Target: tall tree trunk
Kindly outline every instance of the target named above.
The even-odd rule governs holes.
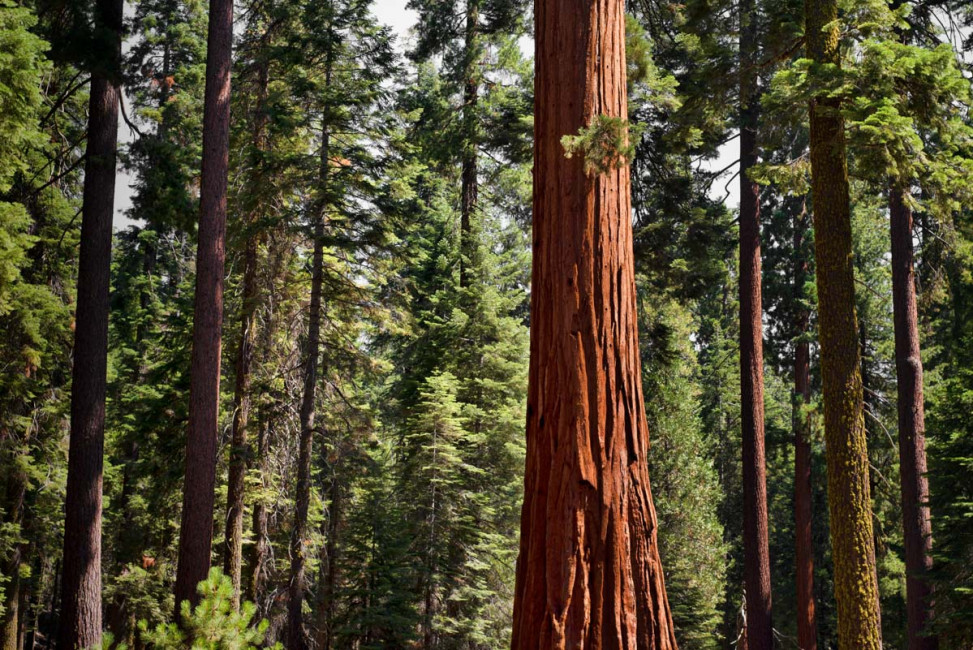
[[[744,578],[746,603],[746,637],[748,650],[771,650],[773,646],[772,607],[768,531],[765,453],[761,255],[759,185],[749,178],[748,172],[758,161],[757,131],[759,116],[756,91],[756,14],[753,0],[740,0],[740,30],[740,167],[739,262],[740,266],[739,297],[741,389],[741,427],[742,445]]]
[[[899,450],[907,580],[908,646],[910,650],[936,650],[939,640],[933,635],[926,636],[932,612],[932,586],[928,579],[932,564],[932,537],[928,503],[929,495],[926,465],[923,387],[923,369],[921,360],[913,258],[912,211],[907,202],[907,190],[893,185],[890,191],[891,246],[895,345],[898,406]]]
[[[194,604],[198,601],[197,584],[207,577],[211,562],[221,357],[221,331],[223,316],[223,297],[230,104],[230,83],[233,13],[233,0],[210,0],[204,106],[202,160],[192,355],[191,359],[189,421],[186,454],[186,466],[175,592],[176,617],[179,617],[181,602],[187,600]]]
[[[875,559],[867,447],[864,423],[863,394],[856,311],[848,178],[843,121],[838,99],[821,95],[810,102],[810,148],[821,364],[827,457],[832,553],[834,564],[834,586],[838,618],[838,645],[843,648],[877,650],[881,648],[880,618]],[[840,65],[837,0],[805,0],[807,53],[814,63]]]
[[[804,238],[806,230],[806,209],[802,209],[794,225],[794,249],[796,257],[794,279],[794,297],[797,304],[794,379],[794,402],[793,423],[795,451],[795,545],[798,645],[803,650],[817,650],[814,587],[813,583],[814,565],[812,527],[812,489],[811,476],[810,415],[804,411],[810,402],[810,345],[807,339],[810,319],[809,311],[800,304],[804,297],[804,286],[808,270],[808,263],[804,252]]]
[[[323,243],[327,204],[327,183],[330,160],[330,126],[325,122],[322,133],[321,168],[321,199],[314,222],[313,235],[312,277],[307,344],[304,356],[304,390],[300,411],[300,436],[297,475],[295,521],[290,547],[291,558],[288,615],[288,650],[302,650],[307,647],[307,641],[303,628],[303,605],[306,562],[305,551],[311,485],[310,481],[312,442],[315,424],[315,406],[320,346],[321,309],[323,276]],[[330,83],[331,63],[329,58],[326,74],[326,83]]]
[[[102,492],[111,244],[114,200],[119,90],[117,83],[120,68],[123,4],[122,0],[97,0],[96,5],[96,23],[111,40],[105,68],[92,73],[83,196],[71,404],[71,428],[65,508],[63,588],[57,647],[67,649],[100,647],[102,632],[101,591],[101,546]]]
[[[468,287],[470,283],[470,273],[479,267],[477,249],[479,245],[476,218],[478,187],[477,144],[477,112],[479,87],[477,65],[478,61],[477,40],[479,21],[479,0],[467,0],[464,45],[465,66],[464,73],[465,78],[463,111],[462,115],[463,127],[461,183],[460,282],[462,287]]]
[[[560,138],[592,123],[600,115],[627,120],[624,0],[538,0],[535,4],[536,53],[531,358],[529,379],[525,489],[515,595],[512,645],[513,649],[616,648],[651,650],[677,648],[657,545],[657,521],[651,497],[647,464],[648,438],[639,361],[629,168],[623,164],[597,175],[586,175],[582,157],[567,159]]]
[[[225,536],[224,573],[230,577],[234,587],[233,606],[239,610],[242,572],[243,527],[245,504],[246,476],[249,460],[248,428],[251,402],[252,369],[256,339],[256,319],[259,289],[257,284],[258,248],[258,234],[252,231],[258,215],[255,209],[249,213],[244,226],[247,230],[244,258],[244,270],[242,282],[242,303],[240,319],[240,341],[237,353],[229,480],[227,488],[228,509]],[[268,62],[262,59],[258,71],[257,104],[251,144],[258,152],[263,146],[267,116],[264,107],[269,81]],[[251,186],[255,189],[262,186],[262,173],[258,170]]]

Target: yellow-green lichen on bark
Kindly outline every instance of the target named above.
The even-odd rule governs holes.
[[[855,301],[848,176],[843,125],[837,98],[821,97],[812,100],[810,108],[810,148],[818,304],[832,550],[834,566],[835,596],[837,602],[839,646],[861,650],[881,650],[880,617],[874,550],[866,434],[864,425],[863,394]],[[837,0],[805,0],[807,56],[818,66],[840,64]]]

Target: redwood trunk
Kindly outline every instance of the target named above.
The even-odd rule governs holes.
[[[190,399],[184,492],[175,593],[176,615],[178,619],[181,602],[187,600],[194,604],[198,601],[197,584],[207,577],[211,562],[221,355],[221,331],[223,316],[223,294],[230,103],[230,82],[233,12],[233,0],[210,0],[204,106],[202,159],[193,338],[190,378]]]
[[[920,350],[912,239],[913,213],[906,201],[906,191],[893,187],[890,193],[891,246],[896,369],[897,378],[899,450],[907,582],[908,646],[910,650],[935,650],[938,646],[937,636],[926,636],[932,612],[932,586],[928,579],[932,564],[932,538],[928,502],[929,496],[926,466],[923,384],[923,371]]]
[[[881,650],[880,619],[871,504],[858,327],[855,306],[854,274],[848,176],[843,122],[838,99],[822,95],[810,101],[810,145],[819,330],[828,475],[828,489],[835,596],[837,607],[839,648]],[[837,0],[806,0],[807,55],[814,63],[840,66],[838,13]]]
[[[803,251],[803,242],[806,226],[806,211],[802,211],[801,216],[795,221],[794,248],[797,259],[795,271],[795,300],[798,304],[797,309],[794,378],[794,403],[793,424],[795,440],[795,508],[796,586],[798,645],[803,650],[816,650],[816,631],[814,585],[814,565],[812,527],[812,489],[811,476],[810,415],[803,411],[810,402],[810,346],[807,337],[809,329],[810,313],[800,303],[804,297],[804,286],[808,269],[808,263]]]
[[[759,110],[756,101],[756,69],[754,65],[756,46],[755,12],[752,0],[742,0],[740,4],[741,37],[740,42],[740,103],[741,125],[740,148],[740,181],[741,197],[739,218],[740,310],[741,424],[742,445],[744,578],[746,603],[746,638],[748,650],[769,650],[773,649],[772,608],[768,532],[765,453],[763,354],[762,335],[762,299],[759,185],[748,177],[749,171],[758,161],[757,132]]]
[[[225,540],[224,573],[230,577],[234,588],[233,604],[235,609],[239,608],[241,591],[243,538],[246,480],[249,458],[248,430],[251,405],[252,368],[256,338],[256,318],[258,303],[257,269],[258,265],[258,236],[253,230],[257,216],[252,211],[243,227],[248,229],[244,254],[244,270],[242,282],[242,302],[240,322],[240,341],[237,354],[229,479],[227,490],[228,507]],[[263,137],[267,119],[263,106],[269,80],[266,60],[262,61],[258,71],[257,106],[252,139],[253,147],[258,150],[263,146]],[[262,176],[259,171],[254,175],[252,192],[261,186]]]
[[[289,590],[288,621],[288,650],[302,650],[307,647],[307,641],[303,628],[303,605],[306,567],[305,544],[307,537],[312,444],[314,429],[317,379],[320,348],[320,334],[323,270],[323,245],[327,198],[327,181],[330,156],[330,129],[325,125],[322,136],[321,169],[321,202],[314,222],[313,237],[312,277],[307,344],[304,356],[304,390],[300,412],[300,433],[297,475],[295,521],[290,547],[291,560]],[[330,83],[330,60],[326,75]]]
[[[677,647],[657,546],[657,522],[650,491],[647,463],[648,431],[644,409],[637,333],[629,170],[625,165],[595,176],[586,175],[581,157],[566,158],[560,139],[588,125],[600,114],[627,119],[624,1],[620,0],[538,0],[535,4],[536,51],[531,358],[528,401],[525,491],[515,595],[512,647],[516,650],[583,648],[671,649]]]
[[[101,585],[101,548],[102,492],[111,244],[114,200],[119,90],[116,79],[109,78],[102,70],[92,73],[82,209],[82,218],[71,400],[71,430],[66,491],[61,612],[59,622],[58,647],[67,650],[100,646],[102,634]],[[98,0],[96,7],[97,23],[112,34],[112,50],[108,55],[108,68],[113,76],[119,73],[123,11],[122,0]]]

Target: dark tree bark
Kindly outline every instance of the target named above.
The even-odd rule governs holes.
[[[803,251],[806,228],[806,210],[802,210],[794,225],[795,275],[795,300],[797,304],[794,379],[794,403],[793,424],[795,447],[795,546],[798,646],[803,650],[813,650],[817,649],[814,586],[814,565],[812,527],[811,449],[809,437],[811,429],[810,415],[803,411],[810,402],[810,346],[807,337],[809,329],[810,313],[799,302],[803,300],[805,283],[808,271],[808,263]]]
[[[938,638],[929,634],[928,625],[932,615],[932,586],[928,578],[932,565],[932,531],[928,505],[929,493],[926,466],[923,384],[923,369],[921,359],[913,255],[913,213],[907,202],[906,190],[893,186],[890,193],[891,249],[896,370],[897,378],[899,451],[907,581],[908,646],[910,650],[937,650]]]
[[[739,282],[742,452],[744,577],[746,602],[746,637],[748,650],[769,650],[773,649],[772,604],[769,551],[765,453],[761,256],[759,185],[748,177],[749,171],[758,161],[757,129],[759,118],[756,89],[756,14],[753,0],[741,0],[739,8],[741,25],[740,46],[740,179],[739,250],[740,278]]]
[[[467,0],[465,33],[464,34],[465,78],[463,112],[463,143],[461,177],[461,226],[460,230],[461,244],[460,280],[462,287],[469,287],[471,270],[480,267],[477,260],[478,230],[476,226],[476,216],[478,189],[477,138],[477,112],[479,87],[477,75],[477,39],[479,23],[479,0]]]
[[[291,560],[289,590],[287,646],[289,650],[302,650],[307,647],[307,640],[303,627],[303,606],[306,564],[305,549],[311,486],[310,482],[313,434],[315,430],[315,407],[320,349],[320,336],[323,271],[323,244],[326,214],[328,168],[330,161],[330,127],[325,123],[322,134],[321,167],[321,199],[313,226],[312,280],[308,321],[308,335],[304,357],[304,389],[300,412],[300,433],[296,493],[295,523],[290,546]],[[330,83],[331,63],[329,56],[326,73],[326,83]]]
[[[111,246],[114,200],[120,67],[123,6],[121,0],[97,0],[96,5],[96,23],[106,39],[110,33],[110,48],[103,68],[92,71],[83,196],[71,404],[71,430],[66,491],[62,595],[57,647],[67,650],[100,646],[102,633],[101,588],[101,542],[103,465]]]
[[[875,557],[861,368],[855,298],[848,176],[843,122],[838,99],[822,95],[810,101],[810,144],[819,330],[828,476],[828,488],[835,595],[837,606],[839,647],[863,650],[881,650],[880,618]],[[805,0],[807,57],[818,64],[840,65],[838,14],[837,0]]]
[[[257,279],[258,255],[258,233],[252,232],[258,216],[255,209],[248,214],[244,227],[247,231],[244,255],[244,269],[242,283],[242,305],[240,319],[240,342],[237,352],[229,479],[227,489],[228,512],[226,525],[224,557],[224,573],[230,577],[234,588],[233,606],[239,610],[240,601],[243,557],[243,539],[246,481],[250,450],[248,440],[248,431],[251,402],[252,369],[256,339],[256,317],[259,299]],[[267,116],[263,106],[269,82],[268,62],[262,60],[259,65],[257,87],[257,105],[251,144],[259,151],[263,146]],[[258,169],[252,180],[254,189],[262,186],[262,175]]]
[[[181,602],[188,600],[194,605],[198,601],[197,584],[207,577],[211,560],[212,546],[221,353],[221,331],[223,316],[223,297],[230,103],[230,83],[233,13],[233,0],[210,0],[204,104],[202,160],[192,355],[191,359],[189,421],[186,455],[186,468],[175,592],[176,615],[178,619]]]
[[[586,175],[581,155],[568,160],[560,139],[592,123],[600,115],[627,119],[624,1],[620,0],[537,0],[535,7],[536,52],[531,357],[527,414],[527,457],[519,559],[517,566],[512,646],[515,650],[585,648],[671,649],[677,647],[657,545],[657,521],[651,497],[647,465],[648,439],[638,351],[629,170],[624,164],[597,175]]]

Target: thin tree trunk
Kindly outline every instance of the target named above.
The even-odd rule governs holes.
[[[327,519],[322,525],[322,532],[327,539],[322,548],[321,567],[321,583],[319,599],[317,607],[318,630],[316,648],[320,650],[331,650],[333,643],[334,606],[338,571],[337,559],[338,537],[342,504],[342,491],[335,469],[328,488],[330,496]]]
[[[938,646],[938,637],[928,634],[928,624],[932,616],[932,586],[928,578],[932,565],[932,537],[928,503],[929,495],[926,465],[923,387],[923,372],[920,349],[912,241],[913,214],[907,202],[906,190],[893,186],[890,192],[891,245],[896,368],[897,377],[899,450],[907,580],[908,646],[910,650],[935,650]]]
[[[223,298],[230,104],[230,83],[233,13],[233,0],[210,0],[207,48],[206,81],[204,102],[202,160],[192,355],[191,359],[189,421],[186,454],[186,467],[175,592],[175,615],[179,619],[181,603],[187,600],[194,605],[198,600],[197,585],[207,577],[211,562],[221,357],[221,331],[223,316]]]
[[[761,256],[759,185],[748,177],[748,172],[758,161],[757,130],[759,115],[756,94],[756,18],[753,0],[740,0],[740,102],[741,124],[740,149],[740,183],[741,195],[739,220],[740,246],[739,253],[740,277],[739,281],[742,455],[744,547],[744,574],[746,605],[746,637],[748,650],[771,650],[773,646],[772,607],[768,531],[765,452]]]
[[[470,273],[480,266],[477,259],[478,237],[478,229],[476,225],[476,216],[478,189],[477,140],[477,112],[479,87],[477,76],[477,37],[479,22],[479,0],[467,0],[465,33],[464,37],[465,75],[463,114],[463,142],[461,178],[461,243],[460,282],[462,287],[470,286]]]
[[[122,0],[97,0],[96,22],[113,37],[106,67],[113,78],[101,71],[92,73],[83,198],[71,404],[71,430],[66,491],[63,555],[64,571],[58,647],[67,650],[100,646],[102,633],[101,590],[101,546],[102,492],[111,244],[114,200],[119,90],[117,83],[120,65],[123,6]]]
[[[300,413],[300,430],[299,453],[296,493],[295,523],[292,535],[290,548],[291,558],[288,615],[288,650],[302,650],[307,647],[307,641],[303,628],[303,605],[306,561],[305,554],[305,545],[307,538],[307,521],[311,486],[310,482],[312,441],[314,431],[316,391],[320,348],[320,335],[323,270],[323,243],[327,204],[327,183],[330,160],[330,126],[325,122],[322,133],[321,168],[321,200],[314,223],[313,238],[312,277],[307,345],[304,357],[304,390]],[[330,84],[331,64],[329,56],[326,73],[326,84]]]
[[[803,411],[810,402],[810,347],[807,335],[809,330],[810,314],[800,303],[804,296],[804,286],[808,270],[808,263],[803,251],[806,228],[806,210],[802,210],[794,225],[795,275],[795,300],[797,304],[794,380],[794,404],[793,423],[795,446],[795,511],[796,585],[798,644],[802,650],[817,650],[814,588],[813,584],[814,566],[812,528],[812,501],[810,427],[810,415]]]
[[[247,598],[253,602],[257,602],[258,595],[262,594],[265,565],[270,553],[269,530],[269,515],[266,506],[261,498],[254,506],[252,524],[254,540],[249,562],[250,578],[248,582]],[[258,455],[261,477],[264,488],[268,487],[268,477],[270,473],[267,463],[270,449],[270,434],[267,420],[262,410],[258,420]]]
[[[7,577],[8,581],[3,587],[3,614],[0,620],[0,649],[5,650],[19,650],[18,639],[21,620],[27,613],[20,608],[21,576],[21,568],[27,557],[25,544],[18,543],[12,547],[9,557],[5,558],[0,574]],[[6,480],[4,506],[4,524],[15,527],[23,535],[24,504],[28,483],[28,476],[21,468],[17,458],[9,458],[8,466],[13,468]],[[27,441],[15,441],[5,433],[0,438],[0,442],[11,444],[17,442],[26,446]]]
[[[252,369],[256,336],[256,317],[259,298],[259,289],[257,284],[258,248],[258,234],[252,231],[257,217],[256,213],[251,211],[244,226],[248,230],[244,255],[244,270],[242,282],[242,303],[240,321],[240,341],[237,353],[229,480],[227,488],[227,499],[228,507],[225,538],[224,573],[230,577],[234,588],[233,607],[239,609],[241,588],[243,539],[246,480],[250,452],[247,433],[251,404]],[[269,82],[268,61],[262,60],[258,72],[257,105],[252,140],[255,149],[260,150],[263,145],[267,115],[263,107]],[[263,175],[258,170],[253,181],[253,188],[260,188]]]
[[[517,566],[512,646],[515,650],[583,648],[671,649],[677,647],[657,545],[657,521],[651,497],[647,465],[648,437],[638,351],[629,168],[624,164],[597,175],[586,175],[581,157],[567,159],[560,138],[592,123],[599,114],[627,120],[624,1],[620,0],[538,0],[535,4],[536,54],[534,204],[531,353],[527,415],[527,457],[519,559]]]
[[[870,493],[868,456],[864,423],[863,394],[855,299],[848,177],[843,120],[839,112],[839,100],[821,95],[810,102],[810,146],[819,320],[832,551],[834,563],[834,586],[838,618],[838,646],[866,650],[881,650],[880,618]],[[818,64],[840,65],[837,0],[805,0],[807,56]]]

